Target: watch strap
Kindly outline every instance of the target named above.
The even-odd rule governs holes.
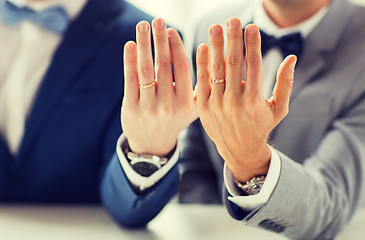
[[[249,195],[255,195],[259,193],[265,181],[266,177],[265,175],[261,175],[263,176],[258,176],[254,177],[250,180],[245,183],[243,183],[234,178],[234,180],[237,186],[245,193]]]

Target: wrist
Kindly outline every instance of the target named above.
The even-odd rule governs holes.
[[[169,154],[176,149],[177,140],[168,142],[169,143],[158,143],[151,141],[147,143],[146,141],[144,144],[134,144],[134,142],[130,141],[127,139],[130,151],[131,151],[137,154],[147,154],[154,155],[160,157],[165,157],[169,156]]]
[[[266,176],[270,165],[271,153],[270,148],[265,143],[265,146],[256,150],[250,151],[251,154],[243,155],[242,156],[239,161],[235,161],[234,164],[226,162],[233,175],[235,179],[241,182],[245,182],[249,181],[253,178],[259,176]]]
[[[176,151],[176,147],[167,154],[167,156],[161,157],[152,154],[140,153],[136,153],[131,150],[129,146],[127,146],[124,150],[124,154],[129,163],[135,172],[136,172],[142,176],[147,177],[151,176],[154,173],[160,169],[165,165],[175,152]]]

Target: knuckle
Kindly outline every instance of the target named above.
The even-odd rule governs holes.
[[[145,49],[147,49],[151,47],[151,41],[149,39],[143,38],[142,38],[138,39],[138,41],[137,46],[138,44],[140,48],[144,50]]]
[[[176,67],[180,68],[181,70],[185,72],[186,70],[187,72],[190,71],[190,63],[188,59],[183,59],[179,62],[178,62]]]
[[[143,101],[140,106],[139,111],[140,111],[143,118],[147,119],[156,118],[157,116],[157,110],[155,106],[152,101]]]
[[[137,59],[133,56],[129,56],[131,55],[126,54],[124,60],[125,63],[130,63],[128,64],[132,63],[136,63],[137,61]]]
[[[256,106],[256,102],[254,98],[253,97],[249,97],[247,98],[246,98],[242,105],[243,109],[246,113],[253,112],[255,110]]]
[[[197,74],[197,79],[200,80],[205,80],[208,76],[208,74],[204,71],[199,71]]]
[[[179,112],[183,113],[181,114],[185,116],[186,116],[190,114],[192,111],[192,106],[188,103],[184,103],[180,105],[179,108]]]
[[[148,118],[154,118],[158,115],[157,114],[156,108],[152,107],[145,107],[144,111],[143,111]],[[148,103],[147,105],[149,105]]]
[[[157,69],[164,71],[170,71],[172,69],[171,62],[172,61],[166,60],[160,60],[158,61],[157,62]]]
[[[262,57],[258,54],[251,54],[247,56],[247,64],[250,66],[256,66],[260,64],[261,64],[262,60]]]
[[[235,40],[242,39],[242,36],[240,32],[236,31],[229,31],[227,34],[227,39],[230,40]]]
[[[242,66],[243,62],[243,58],[238,55],[229,55],[228,58],[228,64],[232,66],[238,66],[236,65]]]
[[[211,109],[211,111],[215,114],[219,113],[223,109],[223,105],[224,101],[219,97],[217,97],[213,95],[210,99],[209,104],[209,109]]]
[[[154,40],[158,46],[160,45],[162,46],[166,44],[168,40],[167,36],[163,34],[156,32],[156,34],[154,36]]]
[[[174,115],[175,111],[174,107],[170,104],[161,104],[159,107],[159,112],[162,117],[170,117]]]
[[[293,86],[294,80],[293,78],[289,78],[286,82],[285,80],[285,84],[290,88],[294,87]]]
[[[241,105],[239,100],[235,95],[231,94],[227,94],[225,103],[225,109],[229,109],[227,110],[233,109],[231,110],[240,109],[241,107]]]
[[[210,42],[211,47],[215,48],[222,47],[223,47],[224,43],[224,40],[218,39],[214,39],[214,40]]]
[[[213,62],[212,66],[212,70],[216,72],[220,72],[224,71],[224,63],[220,61],[216,61],[214,62]]]
[[[141,68],[140,72],[141,70],[141,75],[146,78],[149,77],[153,77],[154,71],[153,66],[150,64],[142,64],[140,70]]]
[[[208,64],[208,60],[204,57],[198,55],[197,60],[196,58],[196,63],[198,66],[199,68],[200,65],[204,65]]]
[[[261,46],[261,41],[258,39],[247,38],[246,40],[246,44],[247,48],[254,47],[252,48],[259,47]]]

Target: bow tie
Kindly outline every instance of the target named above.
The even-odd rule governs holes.
[[[282,36],[283,37],[277,38],[269,35],[262,31],[260,31],[261,35],[262,43],[262,48],[261,46],[262,54],[264,55],[273,47],[278,47],[280,50],[284,58],[289,55],[292,54],[296,55],[299,59],[303,49],[303,40],[300,33],[294,33]]]
[[[26,7],[19,7],[6,0],[2,0],[0,11],[2,20],[5,25],[14,25],[26,20],[32,21],[40,25],[46,29],[54,33],[61,34],[66,31],[69,24],[69,20],[66,12],[63,8],[59,7],[51,7],[40,12],[36,12]]]

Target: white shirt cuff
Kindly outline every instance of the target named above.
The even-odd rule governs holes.
[[[278,181],[280,175],[281,167],[281,161],[279,156],[275,149],[269,146],[271,153],[271,157],[270,164],[266,178],[264,183],[259,193],[255,195],[243,196],[240,195],[240,191],[238,187],[234,181],[234,177],[229,169],[225,163],[223,172],[225,185],[228,191],[232,197],[228,197],[229,200],[237,205],[243,209],[243,210],[250,211],[263,206],[269,199]]]
[[[124,132],[119,138],[117,142],[116,151],[121,165],[127,177],[131,184],[138,188],[142,191],[150,187],[151,187],[167,174],[173,167],[177,163],[179,156],[179,140],[176,149],[172,156],[165,165],[148,177],[145,177],[137,173],[131,166],[126,158],[124,154],[124,150],[128,147],[128,143]]]

